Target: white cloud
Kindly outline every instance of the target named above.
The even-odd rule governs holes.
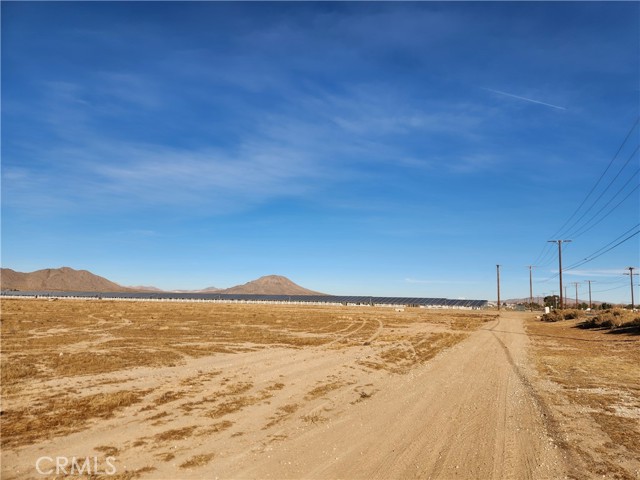
[[[628,273],[628,270],[625,268],[621,268],[617,269],[603,269],[581,270],[563,270],[563,275],[579,276],[586,277],[621,277],[625,272]]]
[[[483,89],[496,94],[513,98],[531,103],[537,104],[561,110],[566,110],[565,107],[555,105],[537,100],[501,91],[488,88],[483,88]]]

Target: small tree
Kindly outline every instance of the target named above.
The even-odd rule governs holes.
[[[545,296],[544,299],[544,306],[547,307],[556,308],[559,304],[559,296],[557,295],[553,295],[551,296]]]

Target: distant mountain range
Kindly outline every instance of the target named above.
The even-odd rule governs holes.
[[[19,272],[6,268],[0,269],[0,286],[2,290],[60,291],[105,292],[161,292],[165,291],[152,286],[122,286],[85,270],[77,270],[67,267],[52,269],[46,269],[28,273]],[[301,287],[285,277],[277,275],[268,275],[244,284],[225,289],[210,287],[199,290],[178,290],[172,292],[183,293],[261,294],[266,295],[322,295],[324,294]]]
[[[296,284],[284,276],[272,275],[268,275],[241,285],[218,291],[218,293],[241,294],[287,295],[323,295],[322,293],[316,292],[302,287]]]
[[[45,290],[62,291],[80,291],[101,292],[136,291],[130,288],[124,287],[85,270],[77,270],[67,267],[40,270],[28,273],[17,272],[11,269],[3,268],[0,271],[0,285],[3,290],[28,290],[41,291]]]

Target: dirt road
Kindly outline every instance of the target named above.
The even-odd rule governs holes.
[[[545,428],[545,416],[529,383],[531,372],[527,363],[526,350],[528,342],[520,316],[506,313],[497,321],[486,325],[465,341],[442,354],[426,365],[402,376],[392,377],[377,387],[381,390],[375,396],[343,413],[338,420],[280,443],[271,450],[231,458],[226,467],[215,472],[222,477],[251,478],[476,478],[489,479],[564,478],[564,470],[561,454]]]

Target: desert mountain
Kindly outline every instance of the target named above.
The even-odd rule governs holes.
[[[85,270],[77,270],[67,267],[53,269],[45,269],[27,273],[17,272],[8,268],[0,268],[0,286],[2,290],[44,291],[112,292],[162,292],[163,290],[150,286],[143,286],[125,287]],[[210,287],[199,290],[176,290],[175,293],[213,293],[279,295],[323,295],[323,294],[303,288],[285,277],[276,275],[268,275],[242,285],[224,289]]]
[[[143,285],[139,286],[131,286],[125,287],[128,289],[143,292],[162,292],[163,290],[159,288],[152,286],[146,286]]]
[[[3,290],[63,291],[104,292],[131,291],[131,290],[85,270],[77,270],[67,267],[40,270],[28,273],[17,272],[11,269],[3,268],[0,271],[0,285]]]
[[[213,287],[208,287],[203,289],[191,290],[171,290],[171,293],[214,293],[221,292],[222,290],[216,287],[211,286]]]
[[[324,295],[321,293],[309,290],[298,285],[285,277],[277,275],[268,275],[242,285],[229,288],[224,290],[220,290],[219,293],[242,294],[282,295]]]

